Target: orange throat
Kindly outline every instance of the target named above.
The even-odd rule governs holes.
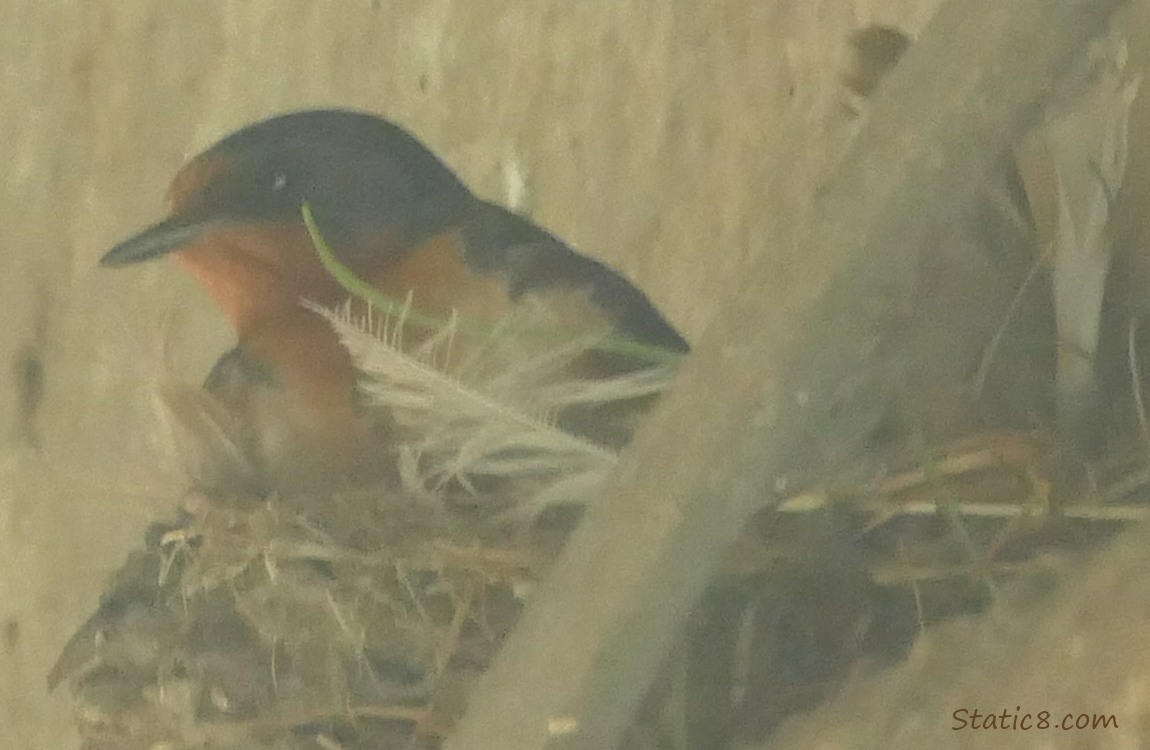
[[[269,224],[227,227],[209,231],[198,241],[173,254],[174,261],[197,280],[230,320],[242,340],[247,329],[268,318],[276,318],[297,307],[303,299],[327,306],[334,306],[347,295],[323,267],[303,226]]]

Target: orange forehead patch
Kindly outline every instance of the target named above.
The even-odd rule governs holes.
[[[182,167],[170,184],[165,197],[165,203],[172,215],[177,215],[184,210],[192,198],[201,191],[215,178],[229,169],[230,163],[226,157],[216,154],[203,154],[196,157]]]

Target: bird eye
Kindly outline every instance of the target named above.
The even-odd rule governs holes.
[[[282,173],[277,173],[274,177],[272,188],[272,192],[280,192],[287,186],[287,176]]]

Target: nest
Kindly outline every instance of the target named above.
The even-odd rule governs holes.
[[[381,503],[379,496],[330,497],[321,519],[268,502],[223,509],[201,495],[186,504],[187,516],[178,526],[153,528],[146,549],[131,556],[95,614],[71,642],[51,676],[54,683],[70,674],[86,748],[214,747],[388,747],[399,737],[436,736],[458,712],[460,698],[513,622],[525,592],[544,567],[547,553],[481,541],[413,502]]]
[[[625,422],[633,415],[627,405],[647,401],[668,383],[674,368],[657,366],[589,382],[563,373],[593,352],[597,336],[556,342],[519,322],[540,319],[536,309],[508,321],[462,350],[455,320],[414,345],[405,341],[405,312],[353,320],[348,308],[327,314],[368,376],[362,386],[371,409],[385,413],[398,434],[393,480],[353,491],[298,494],[269,490],[259,476],[262,464],[223,405],[205,391],[171,385],[162,398],[193,485],[176,522],[157,525],[114,578],[97,611],[72,638],[48,679],[51,688],[68,680],[77,701],[77,718],[86,748],[342,748],[435,745],[458,716],[468,690],[514,622],[525,596],[553,560],[583,501],[591,497],[618,457],[611,443],[619,424],[589,436],[561,424],[575,414],[579,425],[609,423],[586,416],[607,408]]]
[[[188,493],[178,521],[155,526],[113,580],[97,611],[73,637],[49,678],[52,686],[68,681],[86,749],[436,747],[459,717],[472,687],[514,624],[533,585],[546,573],[579,511],[616,463],[612,447],[559,427],[554,417],[573,404],[603,406],[649,398],[670,379],[670,368],[647,369],[594,384],[561,375],[591,344],[582,342],[526,357],[516,336],[504,332],[464,360],[447,355],[455,334],[450,327],[405,353],[393,329],[371,331],[345,314],[328,314],[366,373],[365,393],[407,427],[395,484],[320,496],[253,492],[246,477],[221,486],[218,465],[205,467],[204,455],[215,455],[237,475],[236,446],[218,422],[204,429],[210,396],[197,390],[167,395],[197,477],[214,476],[213,487]],[[861,661],[890,662],[904,653],[922,627],[986,606],[1005,577],[1046,566],[1045,552],[1081,548],[1109,537],[1123,520],[1145,515],[1145,462],[1134,448],[1124,461],[1096,465],[1093,477],[1106,486],[1084,503],[1066,505],[1054,493],[1055,442],[1041,432],[991,433],[982,430],[944,447],[911,449],[901,440],[883,456],[761,514],[738,541],[631,736],[632,747],[658,747],[701,731],[758,737],[832,693]]]

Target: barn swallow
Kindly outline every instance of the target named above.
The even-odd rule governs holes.
[[[105,267],[118,267],[167,255],[199,281],[234,326],[239,342],[215,366],[204,387],[255,423],[264,458],[287,470],[304,457],[341,466],[337,474],[376,474],[380,460],[378,447],[378,425],[364,419],[356,397],[356,373],[350,358],[326,320],[300,301],[333,308],[349,295],[325,267],[300,216],[305,202],[336,261],[392,299],[408,299],[422,313],[494,321],[527,297],[577,298],[575,329],[606,328],[623,339],[674,353],[687,352],[687,343],[641,291],[605,264],[583,255],[527,219],[474,195],[440,159],[403,128],[373,115],[343,110],[309,110],[280,115],[239,129],[189,161],[174,178],[167,195],[168,217],[112,248],[99,262]],[[613,355],[599,358],[614,374],[647,364]],[[252,413],[277,414],[277,428]]]

